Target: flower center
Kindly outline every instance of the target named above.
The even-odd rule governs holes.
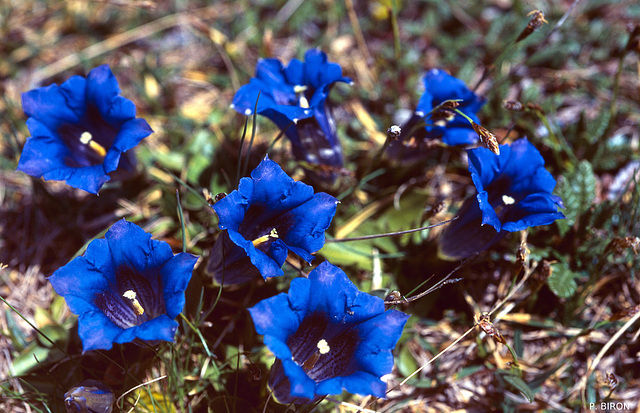
[[[502,198],[503,203],[506,205],[511,205],[515,203],[515,199],[512,197],[507,195],[503,195]]]
[[[342,323],[331,323],[323,314],[315,313],[305,317],[298,329],[286,342],[292,353],[292,360],[302,367],[308,377],[317,382],[335,377],[348,375],[352,373],[352,359],[360,340],[357,331]]]
[[[92,134],[88,131],[84,131],[80,136],[79,141],[84,145],[86,145],[103,158],[106,156],[106,151],[104,147],[94,140]]]
[[[306,85],[295,85],[293,89],[299,102],[299,106],[302,108],[310,108],[309,103],[304,93],[308,88]]]
[[[134,310],[137,315],[140,316],[144,314],[144,309],[137,299],[137,295],[135,291],[131,290],[128,290],[123,293],[123,297],[129,299]]]
[[[252,241],[254,247],[257,247],[272,239],[276,239],[279,238],[279,237],[275,228],[273,228],[270,233],[257,238]]]
[[[330,349],[329,345],[325,339],[318,340],[317,346],[318,350],[314,353],[304,362],[302,367],[305,372],[312,370],[319,359],[321,355],[329,353]]]

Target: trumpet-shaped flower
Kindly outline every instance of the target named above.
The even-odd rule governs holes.
[[[173,341],[178,324],[174,319],[183,309],[185,301],[184,293],[190,280],[197,257],[186,253],[173,254],[168,243],[151,239],[151,235],[136,225],[123,219],[115,223],[107,232],[104,239],[98,239],[91,242],[83,256],[78,257],[56,271],[49,279],[56,292],[64,297],[71,311],[79,316],[78,329],[84,351],[99,349],[110,349],[114,343],[126,343],[137,339],[147,341]]]
[[[461,100],[457,108],[464,113],[477,124],[481,124],[476,114],[485,103],[484,99],[478,96],[468,89],[462,80],[456,78],[439,69],[431,69],[423,78],[425,89],[413,116],[402,129],[406,137],[416,124],[423,122],[430,124],[416,132],[416,136],[425,139],[441,139],[445,144],[453,146],[477,143],[478,136],[467,119],[456,113],[449,121],[432,119],[434,114],[426,115],[443,102],[449,100]]]
[[[332,85],[336,82],[351,83],[351,79],[342,75],[342,69],[338,64],[329,62],[325,53],[314,48],[306,52],[304,62],[294,58],[285,68],[278,59],[260,59],[256,67],[256,74],[249,83],[241,87],[234,97],[232,107],[237,111],[245,115],[252,115],[257,103],[257,113],[270,119],[282,130],[291,142],[294,156],[298,159],[309,163],[341,167],[343,163],[341,146],[337,138],[334,122],[326,103]]]
[[[283,275],[282,266],[290,250],[308,262],[313,260],[312,253],[317,251],[324,245],[325,239],[324,232],[329,226],[336,211],[337,199],[325,193],[315,193],[312,187],[292,179],[274,162],[266,157],[251,174],[251,178],[242,178],[238,188],[212,206],[219,218],[219,226],[224,232],[220,234],[213,248],[207,270],[213,274],[216,280],[225,284],[236,284],[248,281],[261,275],[265,278]]]
[[[125,173],[134,169],[135,158],[124,153],[136,146],[144,138],[153,132],[144,119],[136,118],[136,109],[133,102],[119,95],[120,91],[117,80],[107,65],[102,65],[90,71],[87,77],[74,76],[59,86],[55,84],[26,92],[22,96],[23,109],[28,117],[27,126],[31,135],[26,142],[17,169],[30,175],[48,180],[64,180],[68,185],[96,194],[103,184],[111,179],[116,171]]]
[[[409,316],[396,310],[386,310],[382,299],[359,291],[342,270],[325,261],[309,274],[309,278],[297,278],[292,281],[288,294],[283,293],[260,302],[249,310],[258,333],[264,335],[264,342],[277,358],[272,368],[269,383],[277,400],[282,403],[311,403],[325,395],[341,393],[343,388],[352,393],[385,397],[386,385],[380,377],[391,372],[393,365],[392,351],[401,335],[404,326]]]
[[[447,226],[440,239],[440,249],[441,255],[457,259],[463,258],[486,249],[509,233],[535,226],[546,225],[565,217],[558,209],[564,205],[559,197],[551,194],[557,182],[544,167],[544,160],[539,152],[527,139],[523,138],[508,145],[500,145],[500,155],[496,155],[486,148],[477,148],[467,151],[471,176],[478,193],[476,197],[465,200],[458,214],[458,219]]]

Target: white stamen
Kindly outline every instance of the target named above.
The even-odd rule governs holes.
[[[252,241],[252,242],[255,248],[256,247],[270,240],[271,239],[275,239],[279,238],[278,234],[275,228],[273,228],[269,234],[261,236],[256,239]]]
[[[333,156],[335,152],[333,149],[329,148],[323,148],[318,151],[320,156],[324,158],[327,158]]]
[[[307,90],[308,87],[305,85],[295,85],[293,89],[295,94],[300,93],[301,93]]]
[[[502,198],[503,203],[506,205],[511,205],[515,203],[515,199],[507,195],[503,195]]]
[[[247,116],[252,114],[252,113],[251,109],[247,109],[249,108],[245,109],[244,114],[247,115]]]
[[[305,96],[300,96],[299,103],[300,101],[300,107],[303,108],[310,108],[309,103]]]
[[[137,295],[135,291],[131,290],[128,290],[123,293],[123,297],[124,297],[130,300],[135,312],[138,316],[140,316],[144,314],[144,309],[140,304],[136,297],[137,297]]]
[[[85,131],[81,134],[80,138],[80,142],[85,145],[87,145],[92,139],[93,138],[91,133],[87,131]]]
[[[322,339],[317,343],[317,347],[320,354],[327,354],[330,350],[330,348],[326,340]]]

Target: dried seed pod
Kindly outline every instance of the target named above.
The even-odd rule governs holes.
[[[478,135],[482,144],[485,146],[495,154],[498,155],[500,154],[499,143],[495,135],[487,129],[476,123],[472,121],[472,126],[474,130]]]
[[[401,130],[400,126],[396,125],[393,125],[387,129],[387,137],[390,139],[395,140],[399,138],[401,134]]]
[[[498,342],[502,344],[506,344],[506,340],[504,338],[490,320],[490,315],[487,313],[484,313],[475,315],[475,322],[487,335],[491,337]]]
[[[252,377],[254,381],[260,381],[262,377],[262,372],[258,365],[254,364],[247,356],[247,360],[249,361],[249,369],[251,373]]]
[[[397,290],[394,290],[390,292],[385,299],[386,302],[399,301],[402,297],[401,293]]]
[[[442,122],[446,123],[452,121],[455,117],[456,113],[449,110],[444,109],[436,112],[431,115],[431,119],[433,123],[438,124],[438,122]]]
[[[640,250],[640,237],[625,237],[623,238],[616,238],[612,239],[608,246],[606,247],[605,252],[613,251],[617,254],[623,254],[627,249],[631,248],[633,252],[636,256]]]
[[[525,264],[528,259],[530,252],[530,251],[527,246],[526,240],[522,240],[520,245],[517,251],[517,262],[521,264]]]
[[[442,109],[452,109],[456,108],[460,106],[460,102],[451,100],[449,100],[442,103],[441,106]]]
[[[544,24],[549,22],[546,20],[543,12],[538,10],[534,10],[527,14],[527,16],[533,16],[532,18],[525,28],[520,34],[516,40],[516,44],[530,35],[536,30],[540,28]]]
[[[624,309],[617,312],[611,316],[610,320],[613,321],[622,320],[620,319],[628,318],[632,317],[640,311],[640,305],[636,305],[636,306]]]
[[[544,113],[544,111],[542,107],[538,104],[537,103],[529,102],[528,104],[527,102],[526,109],[528,110]]]
[[[403,302],[408,302],[408,300],[397,290],[392,290],[387,296],[384,301],[385,303],[385,309],[389,309],[391,307],[395,305],[401,304]]]
[[[608,372],[607,375],[608,386],[609,386],[611,390],[613,390],[617,387],[619,383],[617,377],[613,374],[615,373]]]
[[[522,103],[516,100],[505,100],[503,103],[503,107],[508,110],[513,111],[523,111],[524,107]]]
[[[553,268],[551,264],[556,261],[551,261],[543,260],[541,270],[537,272],[539,281],[544,282],[551,276],[553,272]]]
[[[439,213],[444,209],[446,205],[445,201],[441,201],[436,204],[427,206],[424,211],[423,214],[422,219],[423,221],[432,217],[438,214]]]
[[[202,193],[205,199],[209,205],[212,205],[214,202],[211,192],[206,188],[202,188]]]

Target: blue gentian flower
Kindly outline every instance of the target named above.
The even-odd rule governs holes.
[[[444,256],[456,259],[464,258],[488,248],[510,232],[515,232],[531,227],[549,224],[565,216],[557,209],[564,206],[559,196],[551,195],[557,182],[544,167],[544,160],[539,152],[527,139],[523,138],[508,145],[500,145],[500,155],[496,155],[489,150],[483,147],[468,150],[469,168],[473,182],[478,192],[477,196],[465,200],[458,214],[458,219],[449,224],[440,238],[440,252]]]
[[[304,63],[296,59],[291,60],[286,69],[278,59],[260,59],[257,64],[255,77],[251,79],[249,84],[242,86],[234,96],[232,107],[241,114],[252,115],[257,101],[257,113],[270,119],[281,129],[292,143],[293,153],[296,159],[310,163],[339,167],[343,166],[343,160],[341,146],[337,138],[334,122],[326,104],[326,100],[332,86],[336,82],[351,83],[351,78],[343,77],[341,67],[335,63],[328,62],[326,54],[320,50],[312,49],[306,52]]]
[[[277,400],[282,403],[311,403],[325,395],[341,393],[343,388],[352,393],[385,397],[386,385],[380,377],[391,372],[393,365],[392,351],[401,335],[404,326],[409,316],[396,310],[386,310],[383,299],[359,291],[342,270],[327,262],[323,262],[306,277],[292,280],[288,294],[283,293],[260,302],[249,310],[257,332],[264,335],[264,342],[277,358],[271,370],[269,384]]]
[[[402,128],[404,137],[409,138],[408,134],[416,123],[422,122],[433,125],[427,126],[422,130],[415,132],[415,136],[425,139],[440,139],[446,144],[451,146],[472,144],[478,142],[478,136],[467,119],[457,113],[449,122],[433,120],[432,115],[426,116],[429,112],[444,101],[458,99],[462,100],[457,108],[471,118],[477,124],[481,124],[476,114],[486,101],[469,90],[462,80],[458,79],[439,69],[431,69],[423,78],[425,90],[418,104],[414,115]],[[444,124],[441,126],[435,126],[440,122]]]
[[[35,177],[42,177],[47,180],[62,180],[72,187],[95,193],[114,175],[114,171],[133,171],[135,164],[135,158],[124,153],[136,146],[144,138],[153,132],[144,119],[136,118],[136,109],[133,102],[119,95],[120,91],[117,80],[107,65],[102,65],[90,71],[86,78],[75,75],[59,86],[55,84],[25,92],[22,96],[22,107],[28,117],[27,126],[31,135],[26,142],[17,169]]]
[[[173,341],[178,324],[174,319],[183,309],[185,302],[184,293],[190,280],[197,257],[186,253],[173,254],[168,243],[151,239],[151,235],[136,225],[123,219],[115,223],[107,232],[104,239],[96,239],[91,242],[83,256],[78,257],[56,271],[49,279],[56,292],[64,297],[71,311],[79,316],[78,331],[85,351],[97,349],[110,349],[114,343],[132,342],[137,339],[147,341]]]
[[[313,188],[301,182],[294,181],[276,163],[266,157],[251,174],[251,178],[242,178],[237,189],[212,206],[219,218],[219,227],[225,231],[220,234],[213,248],[208,266],[208,270],[218,282],[226,284],[237,284],[251,280],[261,275],[265,280],[270,277],[283,275],[282,266],[290,250],[308,262],[313,260],[312,253],[317,251],[324,245],[325,239],[324,232],[329,226],[336,211],[337,199],[325,193],[314,193]]]

